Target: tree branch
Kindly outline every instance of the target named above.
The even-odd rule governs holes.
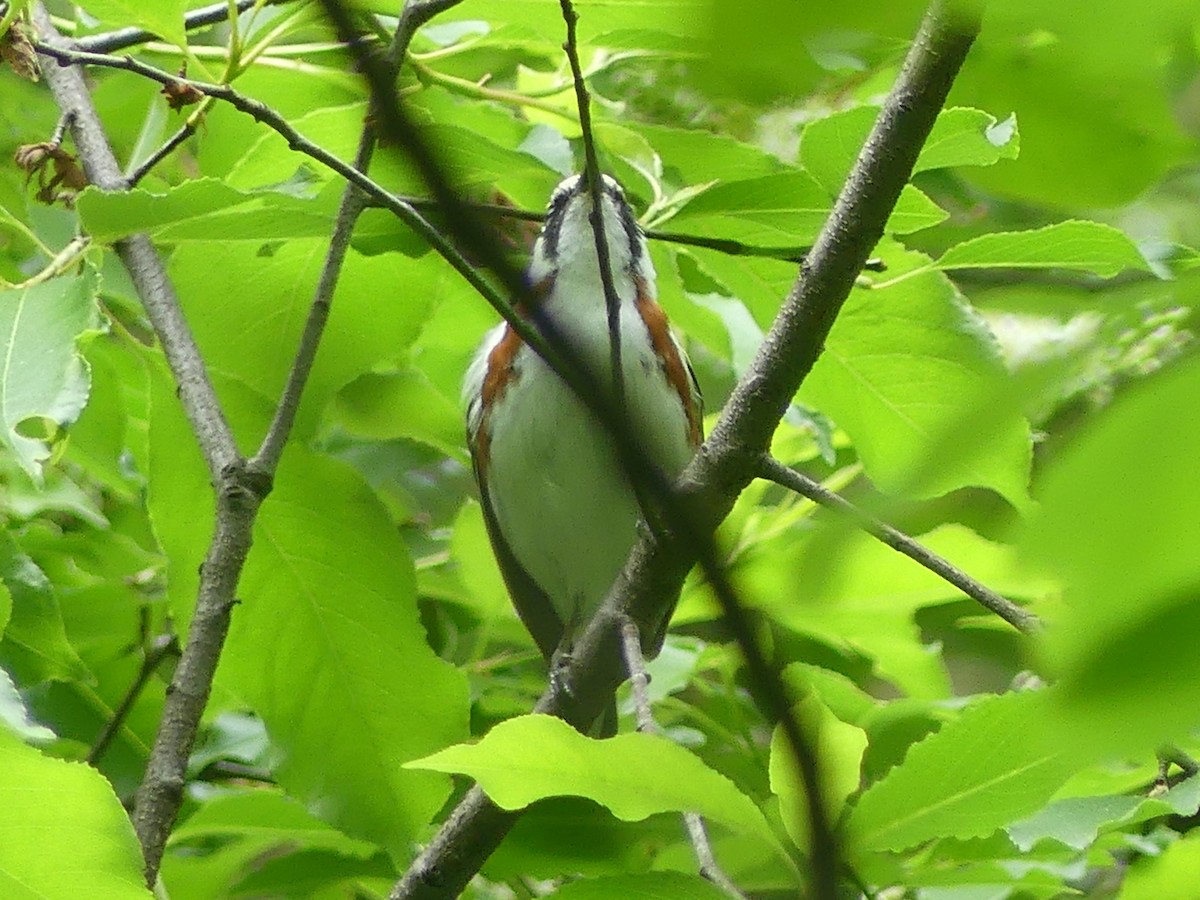
[[[792,396],[815,363],[838,312],[878,240],[978,30],[977,20],[954,18],[936,1],[928,10],[899,77],[811,253],[755,359],[734,392],[709,440],[678,481],[695,529],[711,532],[758,470],[758,462]],[[626,612],[643,627],[664,615],[663,598],[675,596],[697,553],[686,532],[641,538],[607,601],[576,644],[570,661],[536,706],[538,711],[557,715],[576,725],[590,721],[623,677],[614,634]],[[497,844],[516,816],[481,799],[475,787],[390,894],[391,899],[454,897]],[[835,896],[837,850],[826,823],[817,820],[810,855],[814,893],[821,898]],[[814,760],[798,758],[808,795],[819,796]]]
[[[163,716],[137,797],[133,821],[144,855],[147,884],[154,885],[164,846],[182,800],[187,760],[207,701],[221,648],[227,633],[237,582],[249,548],[254,517],[269,488],[269,479],[247,469],[210,382],[201,357],[158,254],[146,235],[135,235],[116,243],[116,252],[128,270],[157,335],[176,383],[180,399],[199,443],[217,495],[215,532],[202,568],[194,615],[185,647],[168,691]],[[47,66],[45,76],[61,110],[72,115],[72,136],[90,181],[104,189],[120,191],[127,188],[79,69]],[[31,11],[45,46],[60,48],[65,45],[40,2]]]
[[[760,476],[797,493],[821,505],[846,515],[859,527],[888,546],[907,556],[948,582],[1023,633],[1032,634],[1039,629],[1039,621],[1036,616],[992,590],[915,540],[889,525],[875,518],[818,482],[766,455],[761,461]]]
[[[197,126],[194,120],[190,119],[182,126],[142,163],[130,171],[126,179],[128,188],[132,190],[156,166],[178,147],[195,134]]]

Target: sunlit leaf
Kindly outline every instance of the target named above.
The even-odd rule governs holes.
[[[969,268],[1052,268],[1085,271],[1104,277],[1111,277],[1127,269],[1149,271],[1148,265],[1131,240],[1115,228],[1095,222],[1070,221],[1027,232],[992,233],[970,240],[949,249],[936,263],[938,268],[946,270]]]
[[[1194,358],[1133,389],[1088,425],[1047,472],[1041,493],[1041,512],[1022,541],[1025,554],[1060,573],[1068,589],[1068,608],[1045,634],[1044,654],[1061,683],[1059,714],[1054,721],[1062,740],[1097,752],[1151,751],[1158,742],[1180,738],[1200,722],[1195,705],[1189,700],[1200,681],[1200,670],[1187,646],[1200,622],[1200,564],[1189,548],[1200,545],[1200,477],[1194,448],[1200,441],[1200,421],[1185,413],[1200,390],[1200,367]],[[1129,461],[1138,460],[1136,477],[1130,477]]]
[[[1042,720],[1050,706],[1045,692],[1027,692],[977,700],[960,718],[911,748],[905,760],[864,793],[853,810],[847,824],[851,846],[860,850],[901,850],[936,837],[980,838],[1042,806],[1073,772],[1077,764],[1066,748],[1053,749],[1043,737],[1032,733],[1031,724]]]
[[[1002,122],[982,110],[959,107],[944,110],[939,114],[914,167],[914,173],[946,167],[991,165],[1002,159],[1016,159],[1019,146],[1015,122],[1011,118]],[[879,107],[859,106],[818,119],[804,126],[800,145],[800,163],[832,195],[839,191],[879,114]]]
[[[85,884],[88,896],[103,900],[148,900],[152,896],[144,884],[141,853],[129,818],[108,782],[90,766],[53,759],[22,743],[5,728],[0,727],[0,836],[0,888],[8,898],[62,897],[76,895]]]
[[[12,600],[12,612],[0,642],[0,662],[21,686],[31,686],[49,679],[89,680],[91,674],[67,639],[54,587],[41,569],[21,548],[8,532],[0,533],[0,576]]]
[[[812,739],[812,751],[816,759],[820,777],[820,794],[827,822],[837,822],[847,799],[860,785],[862,755],[867,746],[867,736],[863,730],[837,719],[814,695],[793,709],[793,715],[804,724]],[[793,751],[781,727],[777,726],[772,736],[769,769],[771,788],[780,801],[780,812],[787,831],[793,842],[802,852],[810,853],[811,829],[809,817],[811,798],[797,765]]]
[[[76,348],[81,337],[97,326],[98,316],[93,299],[96,289],[96,274],[88,268],[79,277],[58,277],[24,288],[0,291],[0,420],[3,426],[0,437],[31,477],[40,480],[42,464],[51,456],[52,445],[60,439],[59,431],[77,419],[87,401],[90,383],[87,366]]]
[[[800,398],[834,419],[851,436],[869,474],[885,490],[931,496],[967,485],[993,488],[1019,508],[1026,506],[1031,447],[1030,430],[1019,410],[1001,401],[1008,376],[995,342],[982,319],[958,297],[952,285],[941,274],[925,270],[921,255],[888,249],[888,269],[873,290],[857,288],[851,294],[831,332],[826,348],[800,392]],[[979,421],[982,409],[988,409],[986,421]]]
[[[187,38],[184,26],[184,13],[190,5],[184,0],[158,0],[154,3],[140,3],[135,0],[84,0],[78,5],[98,20],[112,26],[143,28],[181,47],[187,47]]]
[[[635,732],[601,740],[582,735],[560,720],[544,715],[529,715],[502,722],[476,744],[455,746],[408,764],[408,767],[471,775],[498,805],[517,810],[545,797],[584,796],[606,807],[617,817],[632,822],[665,811],[696,812],[712,821],[775,843],[772,833],[751,799],[689,752],[664,738]]]

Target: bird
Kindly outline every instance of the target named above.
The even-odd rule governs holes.
[[[639,504],[604,425],[507,322],[487,332],[467,370],[463,384],[469,448],[487,532],[503,579],[519,616],[554,673],[614,583],[638,536]],[[696,377],[657,300],[656,275],[645,236],[618,181],[604,174],[601,178],[601,221],[608,250],[611,283],[618,299],[620,355],[626,421],[641,450],[670,479],[677,477],[702,441],[702,399]],[[516,311],[593,378],[594,385],[614,384],[608,309],[591,217],[592,201],[585,177],[573,174],[555,187],[525,275],[529,289]],[[615,733],[615,706],[600,719],[605,733]]]

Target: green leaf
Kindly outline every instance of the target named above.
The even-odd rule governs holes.
[[[760,107],[774,101],[788,102],[810,95],[823,81],[848,73],[855,80],[893,60],[899,46],[912,40],[924,5],[911,0],[865,0],[852,4],[809,4],[800,15],[792,0],[755,0],[745,3],[728,3],[721,0],[709,0],[711,25],[700,48],[703,55],[696,65],[701,85],[721,95],[731,95]]]
[[[1158,743],[1180,739],[1200,723],[1200,712],[1191,699],[1200,688],[1200,661],[1190,649],[1190,638],[1200,630],[1200,559],[1190,549],[1200,545],[1200,481],[1194,448],[1200,445],[1200,418],[1187,414],[1200,394],[1200,362],[1193,357],[1135,386],[1089,423],[1044,473],[1040,513],[1022,540],[1024,556],[1059,573],[1067,587],[1067,604],[1044,635],[1043,655],[1060,682],[1060,706],[1053,727],[1060,740],[1095,754],[1151,751]]]
[[[567,875],[587,877],[622,875],[645,870],[645,859],[684,837],[677,815],[665,815],[634,824],[617,820],[603,807],[580,797],[560,797],[540,801],[524,811],[495,853],[489,857],[482,870],[484,877],[494,882],[508,882],[515,877],[554,879]],[[563,834],[572,834],[572,840],[566,843],[560,839]],[[658,854],[655,862],[663,860]]]
[[[465,460],[462,444],[464,430],[463,417],[459,407],[436,390],[419,370],[411,368],[391,373],[370,373],[359,377],[339,392],[330,412],[331,420],[352,435],[378,440],[405,438],[421,441],[441,450],[450,456]]]
[[[742,302],[762,330],[769,328],[785,297],[798,276],[799,267],[796,263],[772,259],[732,256],[700,248],[690,248],[686,251],[677,251],[680,256],[686,255],[694,258],[702,271],[724,288],[726,293]]]
[[[1002,159],[1016,159],[1019,143],[1013,117],[1001,122],[981,110],[958,107],[944,110],[940,113],[914,167],[914,173],[941,168],[991,165]],[[879,113],[878,106],[858,106],[813,121],[806,125],[801,136],[799,156],[801,164],[832,196],[839,192]]]
[[[1002,121],[979,109],[956,107],[941,111],[923,147],[914,168],[914,173],[943,168],[966,166],[990,166],[1002,160],[1012,160],[1018,157],[1020,146],[1016,117],[1012,113]]]
[[[761,248],[797,250],[811,246],[833,206],[830,194],[806,172],[792,171],[717,184],[688,202],[671,221],[672,229],[695,235],[741,241]],[[887,223],[889,232],[905,234],[938,224],[947,215],[923,193],[910,185],[905,188]]]
[[[212,797],[173,831],[162,863],[161,876],[172,900],[225,900],[234,896],[317,897],[331,884],[368,874],[372,869],[387,868],[376,845],[355,841],[327,826],[305,811],[301,805],[274,790],[258,789],[249,793]],[[295,885],[248,888],[247,880],[269,876],[265,871],[270,864],[285,867],[289,876],[302,877],[299,872],[315,855],[321,859],[323,880],[297,889]],[[364,859],[374,849],[376,865]]]
[[[97,327],[97,313],[93,299],[96,289],[96,275],[90,268],[80,276],[55,278],[23,289],[0,291],[0,416],[3,442],[14,454],[31,477],[40,481],[42,464],[51,456],[52,445],[60,439],[59,430],[77,420],[87,401],[90,383],[87,366],[76,348],[82,335]]]
[[[199,241],[250,241],[261,245],[264,241],[297,238],[328,238],[334,219],[336,197],[311,198],[291,196],[278,190],[240,191],[214,179],[197,179],[170,187],[163,193],[140,188],[129,191],[107,192],[89,187],[78,196],[77,205],[84,227],[95,240],[113,241],[134,233],[143,232],[172,243]]]
[[[4,728],[0,728],[0,893],[13,900],[77,896],[84,885],[88,896],[97,900],[149,900],[153,895],[144,887],[141,852],[130,821],[108,782],[90,766],[53,759],[22,743]]]
[[[432,653],[418,618],[411,561],[390,521],[368,488],[346,466],[292,446],[281,465],[271,497],[262,509],[239,591],[244,600],[235,613],[219,676],[220,683],[240,696],[260,715],[283,758],[275,773],[282,785],[343,830],[381,843],[398,859],[407,857],[411,843],[450,793],[447,778],[403,769],[401,763],[466,736],[467,713],[465,677]]]
[[[619,37],[621,32],[637,31],[643,46],[656,40],[658,47],[673,49],[680,45],[680,39],[695,39],[704,33],[706,0],[579,0],[574,4],[578,14],[578,41],[587,47],[606,47],[610,34]],[[478,0],[464,8],[456,6],[438,18],[439,23],[466,20],[483,20],[494,26],[501,23],[519,27],[558,49],[565,38],[565,27],[558,7],[535,0]],[[385,2],[379,5],[379,12],[395,14]]]
[[[187,36],[184,26],[184,14],[188,7],[186,0],[156,0],[152,3],[143,3],[136,0],[83,0],[78,5],[99,21],[112,26],[142,28],[183,48],[188,47]]]
[[[981,33],[955,82],[951,100],[998,111],[1016,110],[1021,118],[1022,158],[1012,166],[973,170],[966,177],[989,192],[1053,208],[1110,208],[1130,202],[1195,151],[1190,137],[1173,107],[1170,88],[1177,63],[1176,36],[1193,35],[1195,19],[1192,5],[1174,0],[1160,2],[1092,4],[1085,10],[1070,0],[1015,0],[988,7]]]
[[[966,241],[947,250],[936,263],[936,267],[943,270],[971,268],[1054,268],[1090,272],[1101,277],[1112,277],[1127,269],[1149,271],[1149,266],[1131,240],[1118,230],[1110,226],[1088,221],[1067,221],[1035,230],[1020,232],[996,232]]]
[[[377,851],[375,845],[348,837],[314,816],[295,800],[274,790],[254,790],[246,792],[215,796],[209,799],[171,834],[167,852],[191,845],[201,847],[214,841],[247,840],[272,846],[305,849],[324,849],[365,859]]]
[[[1050,708],[1048,691],[1009,694],[975,701],[959,719],[912,747],[904,760],[862,795],[847,822],[850,845],[857,850],[902,850],[938,837],[971,838],[987,836],[997,829],[1041,807],[1078,768],[1078,761],[1062,747],[1055,748],[1035,732]]]
[[[867,655],[872,660],[877,674],[895,684],[911,697],[934,699],[950,695],[950,683],[939,653],[931,651],[916,620],[919,609],[955,601],[963,595],[936,574],[856,529],[835,527],[799,540],[792,529],[774,541],[759,541],[737,565],[755,607],[764,611],[774,621],[801,634],[811,635],[833,647]],[[921,543],[988,585],[1012,597],[1037,599],[1056,591],[1056,584],[1019,573],[1013,548],[986,540],[963,526],[951,524],[919,536]],[[835,701],[822,695],[832,707]],[[845,719],[861,726],[861,721]]]
[[[612,876],[567,883],[548,896],[562,900],[613,900],[618,897],[630,900],[720,900],[729,896],[710,881],[695,875],[666,871]]]
[[[1013,824],[1006,829],[1014,843],[1024,852],[1029,852],[1040,840],[1048,838],[1077,850],[1084,850],[1092,844],[1100,834],[1170,814],[1194,816],[1200,804],[1198,793],[1200,778],[1193,776],[1159,796],[1149,797],[1138,794],[1123,794],[1099,796],[1071,797],[1055,801],[1029,818]]]
[[[824,801],[826,821],[835,823],[839,820],[847,798],[859,788],[861,761],[868,742],[866,733],[862,729],[839,721],[816,696],[811,696],[793,708],[793,715],[805,725],[807,734],[813,737],[812,750],[817,760],[820,777],[820,797]],[[802,852],[811,853],[810,798],[795,761],[795,757],[781,726],[776,726],[770,744],[769,774],[771,789],[779,799],[781,815],[786,829],[793,842]]]
[[[23,699],[6,670],[0,669],[0,731],[6,730],[25,741],[34,742],[53,740],[55,736],[53,731],[32,721]]]
[[[515,616],[510,605],[509,596],[491,548],[480,504],[472,499],[463,503],[455,521],[450,546],[450,553],[457,566],[459,576],[473,603],[473,610],[481,621],[488,622],[500,616]]]
[[[68,641],[54,589],[43,571],[21,549],[9,533],[0,533],[0,579],[11,594],[13,603],[12,614],[0,643],[0,662],[24,688],[50,679],[92,681],[91,674]]]
[[[704,236],[736,240],[767,248],[798,248],[810,245],[821,227],[832,205],[825,191],[805,173],[794,171],[720,183],[692,199],[678,212],[672,222],[673,229]]]
[[[277,247],[263,248],[247,243],[212,242],[183,245],[173,255],[170,272],[209,368],[267,397],[278,397],[290,370],[318,280],[328,244],[328,240],[296,240]],[[433,258],[415,262],[396,253],[369,258],[350,250],[334,295],[329,319],[297,419],[299,433],[310,433],[333,394],[361,374],[401,363],[428,313],[443,265]],[[239,433],[243,440],[259,438],[263,423]]]
[[[1200,870],[1200,839],[1193,833],[1184,836],[1173,843],[1159,856],[1139,856],[1128,870],[1118,900],[1191,900],[1195,887],[1197,874]]]
[[[638,122],[622,122],[618,124],[607,123],[597,128],[597,133],[607,142],[613,139],[611,135],[630,130],[645,139],[660,158],[665,171],[678,174],[688,185],[702,184],[714,180],[739,180],[777,173],[787,168],[783,162],[760,147],[721,134]]]
[[[825,349],[798,396],[836,421],[850,436],[870,477],[886,492],[931,497],[966,486],[990,487],[1020,509],[1028,505],[1027,485],[1031,458],[1031,437],[1028,424],[1015,404],[1002,401],[1010,379],[994,339],[983,320],[963,302],[944,275],[925,270],[925,257],[884,244],[882,248],[890,270],[876,289],[854,288],[833,327]]]
[[[514,811],[546,797],[583,796],[604,806],[620,819],[633,822],[661,812],[692,812],[737,831],[753,834],[777,847],[776,839],[755,804],[728,779],[708,767],[685,749],[659,736],[635,733],[599,740],[582,735],[560,720],[546,715],[527,715],[501,722],[476,744],[455,746],[407,764],[406,768],[421,768],[473,777],[498,806]]]

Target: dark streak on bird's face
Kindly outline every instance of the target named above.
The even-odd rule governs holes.
[[[573,201],[587,196],[586,183],[582,177],[576,176],[560,185],[551,197],[540,236],[547,259],[555,259],[558,255],[558,244],[564,220]],[[637,221],[621,187],[615,180],[607,176],[602,176],[602,196],[611,200],[617,214],[620,225],[625,234],[631,263],[638,258],[641,234]]]

